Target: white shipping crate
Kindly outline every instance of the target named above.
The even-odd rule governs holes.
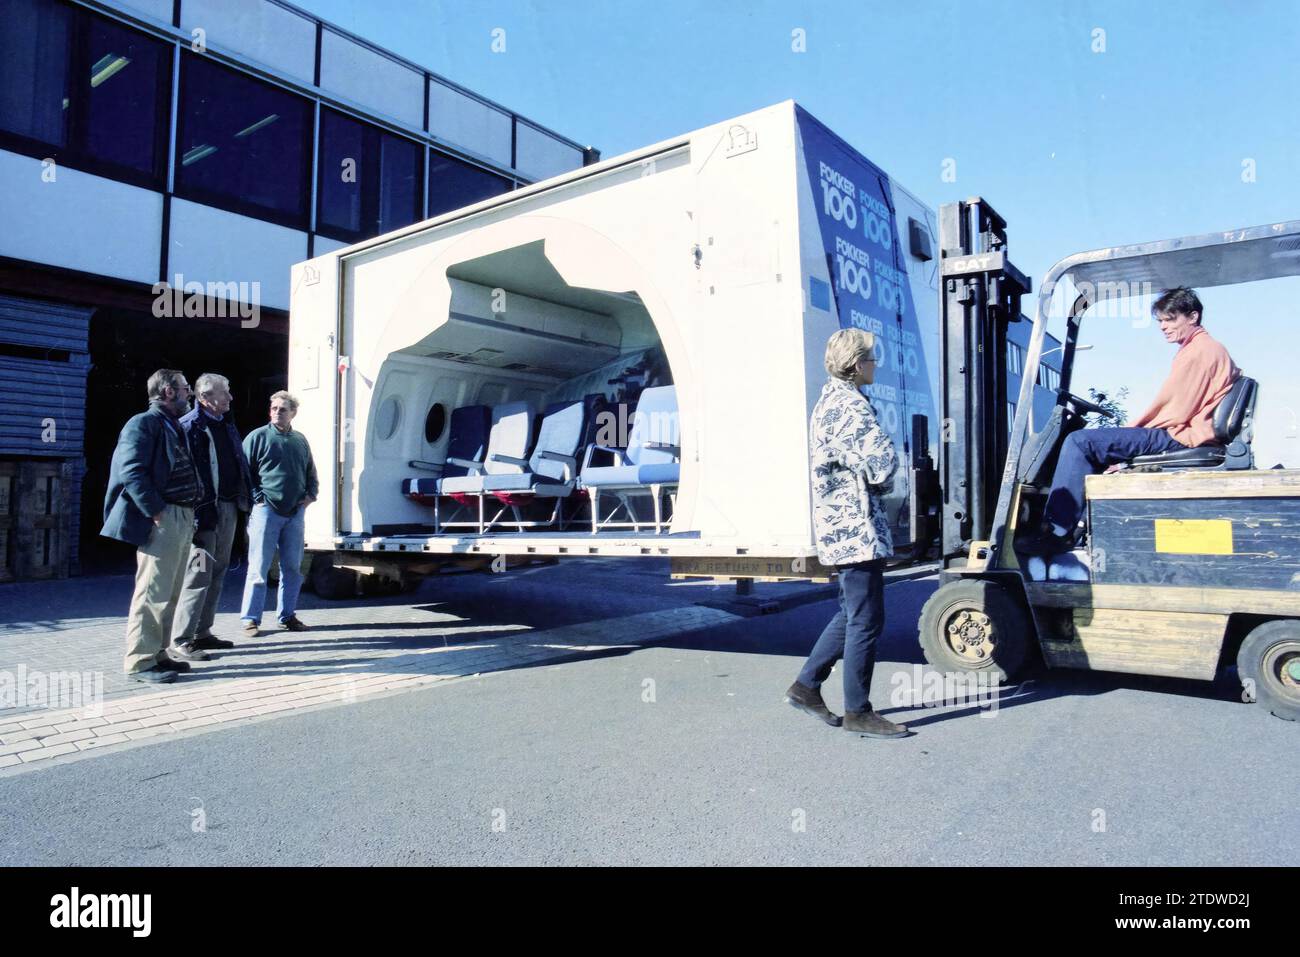
[[[911,417],[927,416],[932,446],[938,433],[937,231],[934,213],[795,104],[789,100],[301,263],[292,270],[289,388],[302,402],[295,424],[311,442],[321,479],[320,501],[307,512],[307,547],[319,550],[505,554],[622,554],[803,557],[813,555],[808,419],[826,378],[822,358],[827,337],[842,325],[873,329],[882,345],[875,385],[866,388],[899,450],[900,470],[888,503],[899,543],[906,539]],[[664,533],[515,531],[507,525],[483,536],[461,529],[433,534],[432,509],[402,494],[413,461],[440,462],[446,457],[446,428],[430,442],[425,420],[461,406],[527,400],[537,406],[602,390],[621,368],[661,348],[678,398],[682,465],[671,525]]]

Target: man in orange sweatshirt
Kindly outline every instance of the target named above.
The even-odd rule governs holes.
[[[1070,434],[1063,443],[1045,510],[1050,529],[1033,550],[1045,554],[1068,550],[1073,544],[1083,509],[1085,476],[1140,455],[1155,454],[1216,443],[1212,421],[1214,411],[1240,373],[1225,348],[1206,332],[1200,323],[1204,308],[1193,290],[1181,287],[1166,291],[1151,307],[1166,341],[1178,345],[1171,372],[1150,407],[1137,418],[1132,427],[1085,429]]]

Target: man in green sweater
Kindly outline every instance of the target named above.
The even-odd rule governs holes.
[[[244,636],[254,637],[258,634],[266,596],[266,576],[277,548],[280,556],[280,578],[278,594],[278,616],[281,627],[291,631],[304,631],[307,627],[296,617],[295,608],[302,582],[301,567],[304,550],[304,509],[315,501],[318,493],[317,474],[307,439],[291,427],[299,402],[287,392],[280,391],[271,396],[270,423],[248,434],[243,443],[251,474],[253,505],[248,524],[249,562],[241,613]]]

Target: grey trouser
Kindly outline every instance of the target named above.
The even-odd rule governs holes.
[[[151,668],[165,655],[186,568],[186,560],[194,536],[193,509],[166,504],[159,525],[153,529],[146,544],[137,548],[137,570],[127,625],[125,669],[127,674]]]
[[[216,529],[196,531],[189,557],[172,635],[172,642],[190,642],[196,638],[209,636],[223,588],[237,526],[238,509],[234,502],[222,502],[216,504],[218,517]]]

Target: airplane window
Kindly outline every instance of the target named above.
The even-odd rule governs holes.
[[[430,409],[426,417],[425,428],[425,440],[431,445],[436,443],[442,435],[446,424],[446,411],[443,405],[436,402]]]
[[[380,406],[377,422],[378,437],[382,440],[389,440],[396,432],[401,419],[402,407],[400,399],[396,396],[388,396]]]

